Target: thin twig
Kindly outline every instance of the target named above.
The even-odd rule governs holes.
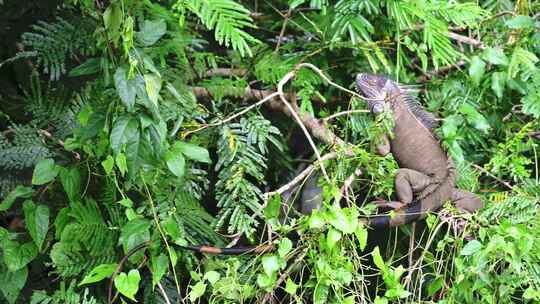
[[[158,280],[157,284],[158,288],[164,299],[166,303],[167,304],[171,304],[170,300],[169,300],[165,291],[160,282]]]
[[[222,76],[239,76],[239,77],[243,76],[247,74],[247,69],[235,68],[214,68],[205,72],[204,75],[205,77]]]
[[[153,217],[154,220],[157,228],[165,244],[170,261],[171,265],[172,272],[174,277],[174,280],[176,285],[177,293],[180,294],[180,284],[179,284],[175,268],[175,266],[173,263],[174,259],[173,258],[173,254],[168,242],[165,234],[158,219],[157,213],[156,212],[154,203],[146,183],[144,178],[141,174],[141,176],[146,193],[147,194],[151,209]]]
[[[280,47],[281,43],[281,41],[283,38],[288,21],[292,13],[292,9],[290,7],[285,15],[283,23],[280,33],[278,37],[276,46],[274,52],[277,53]]]
[[[370,111],[368,110],[346,110],[348,111],[344,111],[336,113],[327,117],[323,118],[323,121],[326,123],[331,120],[336,118],[337,117],[345,115],[348,115],[356,113],[370,113]]]
[[[251,105],[247,107],[241,111],[225,119],[218,122],[204,125],[194,130],[186,132],[184,136],[201,131],[209,127],[214,127],[219,126],[228,122],[248,112],[254,108],[259,106],[275,97],[279,96],[279,92],[273,92],[256,103]]]
[[[294,77],[299,67],[286,74],[283,78],[278,84],[277,91],[281,100],[289,110],[292,116],[297,122],[304,133],[319,162],[320,167],[323,174],[328,183],[332,183],[327,173],[324,165],[322,161],[320,153],[317,148],[310,134],[299,115],[292,106],[287,100],[283,92],[283,87],[288,81]]]
[[[348,191],[347,191],[351,186],[355,179],[362,174],[362,170],[359,168],[357,168],[344,182],[341,188],[340,189],[340,195],[337,201],[341,200],[342,196],[346,198],[347,202],[349,202],[349,198]]]
[[[482,167],[476,164],[472,163],[471,164],[472,166],[481,171],[487,175],[491,177],[511,190],[514,190],[514,187],[507,182],[497,177]]]
[[[412,275],[414,271],[413,266],[413,255],[415,247],[415,239],[416,221],[415,221],[411,223],[411,233],[409,245],[408,256],[408,272],[407,277],[412,278]],[[410,283],[410,282],[411,281],[407,282]]]
[[[448,37],[451,39],[476,47],[483,50],[484,49],[486,48],[483,42],[469,37],[458,34],[452,32],[448,32]]]

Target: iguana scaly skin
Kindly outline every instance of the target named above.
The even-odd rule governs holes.
[[[456,173],[453,163],[441,146],[433,131],[437,123],[435,117],[430,113],[425,111],[406,89],[386,77],[366,74],[358,74],[356,78],[357,89],[367,98],[371,112],[376,116],[386,109],[390,110],[394,123],[393,134],[386,135],[377,149],[381,156],[391,152],[400,167],[395,177],[395,186],[398,202],[384,202],[388,205],[397,207],[393,216],[380,216],[369,220],[368,227],[394,227],[420,219],[426,218],[427,213],[438,210],[446,201],[452,201],[458,209],[465,211],[472,212],[482,207],[483,203],[475,194],[455,188]]]

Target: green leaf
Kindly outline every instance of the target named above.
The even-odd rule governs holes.
[[[521,99],[521,103],[523,104],[523,108],[522,109],[523,113],[531,115],[535,118],[540,118],[540,93],[534,92],[529,92],[529,94],[525,96]]]
[[[307,1],[305,0],[289,0],[289,6],[290,10],[294,10],[297,7],[301,5]]]
[[[114,284],[118,291],[123,295],[134,301],[137,301],[134,297],[137,292],[139,287],[139,283],[141,279],[138,269],[131,269],[127,275],[123,272],[118,275],[114,280]]]
[[[158,282],[159,284],[159,282],[165,273],[167,272],[169,261],[166,255],[162,253],[160,253],[157,257],[152,255],[151,262],[152,281],[152,285],[154,288]]]
[[[135,79],[128,80],[126,76],[126,70],[122,67],[118,67],[114,75],[114,81],[117,92],[121,100],[126,107],[128,111],[132,111],[135,104],[136,88],[136,83]]]
[[[139,42],[144,46],[150,46],[156,43],[166,32],[166,24],[164,20],[157,20],[155,21],[145,20],[142,25],[139,32],[136,33],[136,37]]]
[[[356,230],[355,231],[355,235],[359,242],[360,250],[364,250],[367,244],[368,236],[368,232],[365,226],[363,225],[358,225]]]
[[[496,65],[508,65],[509,59],[508,61],[508,57],[504,54],[504,51],[500,48],[493,48],[489,47],[491,48],[486,48],[483,52],[483,59],[484,59],[490,63]]]
[[[257,283],[258,285],[266,290],[271,290],[274,285],[276,282],[276,275],[270,276],[264,273],[260,273],[257,277]]]
[[[107,8],[103,14],[104,25],[112,39],[114,40],[118,39],[120,33],[119,32],[122,23],[122,19],[123,15],[121,10],[119,6],[115,2]]]
[[[459,108],[459,112],[460,112],[465,115],[467,121],[475,127],[476,129],[481,131],[487,134],[491,127],[483,115],[478,112],[472,105],[465,103],[463,103]]]
[[[292,250],[293,244],[291,240],[287,238],[283,238],[280,242],[278,248],[278,253],[281,258],[283,258]]]
[[[491,84],[491,88],[495,94],[498,98],[502,98],[503,95],[506,82],[506,77],[504,73],[502,72],[496,72],[492,74]]]
[[[341,239],[342,235],[339,231],[333,228],[330,228],[327,233],[326,242],[327,247],[331,250],[334,249],[338,241]]]
[[[130,199],[126,197],[126,198],[121,199],[123,200],[118,201],[119,204],[128,208],[132,208],[133,206],[133,201]]]
[[[509,28],[514,29],[530,28],[534,27],[534,20],[533,18],[529,16],[519,15],[505,22],[505,23]]]
[[[180,151],[189,159],[205,163],[211,163],[211,159],[210,159],[208,150],[202,147],[193,144],[177,141],[174,145],[173,149]]]
[[[90,58],[80,65],[70,70],[70,71],[67,76],[74,77],[75,77],[94,74],[101,70],[101,58]]]
[[[378,246],[376,246],[372,252],[372,257],[375,265],[383,272],[387,270],[387,267],[384,262],[380,253]]]
[[[287,279],[287,280],[285,288],[285,291],[289,294],[293,295],[296,294],[297,288],[298,290],[299,285],[297,285],[294,281],[293,282],[289,276]]]
[[[204,294],[206,290],[207,284],[201,281],[202,282],[197,282],[195,285],[191,287],[191,291],[189,293],[189,297],[191,302],[193,302]]]
[[[116,157],[116,165],[120,171],[121,175],[124,176],[128,169],[127,166],[127,162],[126,157],[124,153],[119,153]]]
[[[121,230],[121,240],[126,240],[130,238],[131,236],[135,236],[146,232],[149,230],[151,223],[148,219],[138,218],[137,218],[130,221],[123,226]]]
[[[468,256],[473,254],[477,252],[481,249],[482,245],[479,241],[475,240],[471,240],[473,241],[468,242],[463,248],[460,253],[460,255],[464,256]]]
[[[165,155],[165,159],[167,166],[172,173],[178,177],[182,177],[184,175],[185,171],[185,159],[182,153],[176,150],[169,150]]]
[[[480,82],[485,72],[485,66],[486,66],[485,62],[481,60],[479,56],[474,56],[471,61],[471,64],[469,68],[469,74],[474,83],[474,84],[478,85]]]
[[[31,187],[21,186],[23,185],[18,185],[17,187],[10,192],[0,204],[0,212],[3,211],[7,210],[10,208],[17,198],[27,198],[31,197],[34,192],[34,191]]]
[[[270,277],[280,269],[280,264],[278,256],[274,255],[267,255],[262,258],[262,263],[265,274],[269,276]]]
[[[101,164],[104,169],[106,174],[109,175],[111,174],[113,169],[114,163],[114,158],[110,155],[109,154],[105,160],[101,162]]]
[[[37,164],[33,171],[32,182],[33,185],[42,185],[51,181],[55,179],[59,171],[59,167],[55,165],[54,160],[52,159],[41,159]]]
[[[349,211],[350,209],[333,208],[326,213],[328,222],[337,229],[346,234],[350,234],[355,231],[358,224],[357,218],[353,216]]]
[[[272,219],[276,219],[279,217],[281,204],[281,195],[277,194],[273,196],[268,200],[268,203],[264,210],[264,214],[267,220]]]
[[[25,267],[13,272],[11,271],[6,271],[0,265],[0,292],[9,304],[14,304],[19,296],[20,292],[26,284],[28,273],[27,267]]]
[[[214,284],[220,279],[221,275],[216,271],[210,271],[206,272],[203,278],[204,279],[209,281],[212,285]]]
[[[89,272],[77,286],[81,286],[85,284],[89,284],[93,283],[98,282],[106,278],[111,276],[117,268],[118,264],[114,263],[115,264],[102,264],[97,266]]]
[[[444,287],[444,280],[442,277],[438,277],[438,278],[431,282],[428,286],[428,296],[432,296],[442,288]]]
[[[80,174],[78,168],[74,167],[69,168],[60,168],[60,179],[64,189],[68,197],[71,202],[79,201],[81,197],[81,192],[80,186],[81,188]]]
[[[119,153],[121,148],[123,144],[127,144],[131,140],[138,136],[138,120],[132,118],[127,116],[122,116],[115,121],[114,126],[111,133],[111,147],[115,153]]]
[[[320,229],[324,227],[325,223],[324,217],[323,217],[322,213],[318,210],[314,210],[308,219],[308,224],[310,229]]]
[[[160,77],[154,74],[146,74],[144,75],[145,85],[146,91],[150,100],[153,104],[155,106],[159,105],[158,104],[159,93],[161,89],[162,85],[162,81]]]
[[[14,241],[8,240],[4,240],[3,249],[4,257],[4,261],[9,271],[17,271],[23,268],[36,257],[38,252],[37,248],[33,242],[29,242],[22,245]]]
[[[24,214],[25,214],[26,227],[28,230],[38,249],[41,251],[42,246],[48,231],[49,221],[49,210],[46,206],[42,205],[35,205],[31,200],[26,200],[23,205]]]

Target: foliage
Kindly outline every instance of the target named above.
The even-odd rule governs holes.
[[[40,11],[40,5],[0,1],[0,17],[7,25],[0,28],[9,43],[0,52],[0,303],[107,303],[109,291],[116,302],[173,303],[259,303],[274,300],[280,303],[470,303],[540,302],[539,288],[538,153],[540,106],[540,29],[539,4],[533,1],[305,0],[275,1],[211,0],[138,1],[44,0],[52,9]],[[374,148],[381,135],[393,127],[386,115],[372,120],[363,101],[330,84],[312,69],[295,69],[298,63],[313,63],[334,83],[350,89],[356,72],[384,73],[403,83],[418,83],[416,98],[431,112],[442,118],[436,133],[456,165],[459,187],[481,194],[487,208],[474,215],[460,213],[450,204],[414,229],[410,225],[387,231],[369,231],[359,221],[375,211],[369,201],[394,197],[394,175],[399,166],[392,156],[378,157]],[[322,188],[323,207],[308,215],[293,211],[305,179],[281,195],[269,195],[290,181],[307,166],[304,161],[314,165],[315,182]],[[184,250],[183,245],[252,245],[273,241],[276,252],[231,257],[202,255]],[[297,112],[321,155],[334,152],[334,157],[320,164],[302,129],[282,98]],[[257,106],[252,105],[279,88],[285,93]],[[337,135],[344,143],[316,140]],[[352,177],[357,177],[349,187],[342,188]]]

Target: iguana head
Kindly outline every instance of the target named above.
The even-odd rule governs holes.
[[[399,95],[400,89],[397,83],[384,76],[360,73],[356,77],[356,84],[357,90],[367,98],[369,107],[372,113],[376,115],[383,112],[385,103],[390,101],[388,97],[392,96]]]

